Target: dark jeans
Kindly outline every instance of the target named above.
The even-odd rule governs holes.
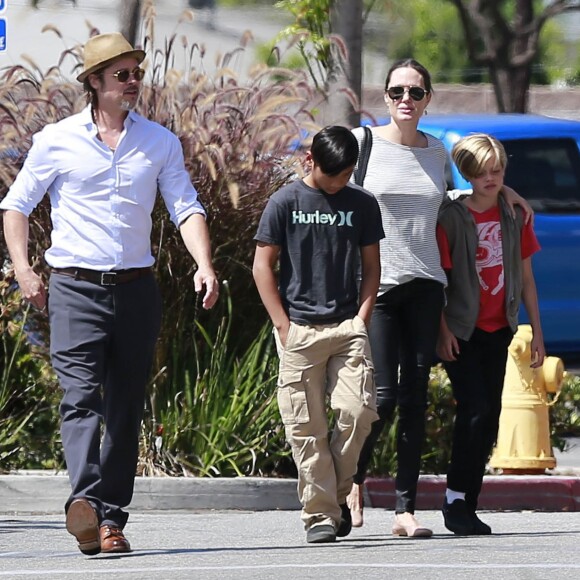
[[[161,318],[161,297],[153,274],[116,286],[105,286],[54,273],[50,277],[49,309],[51,332],[51,358],[63,392],[60,408],[62,440],[72,491],[64,509],[76,498],[85,497],[96,507],[102,523],[122,527],[129,516],[123,509],[132,499],[138,454],[138,440],[144,405],[145,389],[148,380]]]
[[[421,457],[421,452],[425,431],[425,412],[427,405],[427,391],[430,371],[434,358],[435,348],[444,298],[443,285],[435,280],[415,279],[390,290],[378,298],[373,313],[369,334],[375,374],[379,420],[373,423],[370,433],[362,449],[354,482],[359,484],[363,482],[377,441],[386,424],[391,421],[397,406],[399,415],[397,435],[396,513],[414,512]]]
[[[501,408],[501,401],[508,351],[514,333],[507,327],[491,333],[476,329],[469,341],[458,340],[460,353],[456,361],[443,363],[452,384],[453,393],[457,403],[453,435],[452,454],[447,476],[447,487],[452,490],[466,493],[466,501],[472,510],[476,509],[485,471],[486,464],[497,438]]]

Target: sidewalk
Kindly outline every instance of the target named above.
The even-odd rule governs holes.
[[[129,510],[146,511],[247,510],[256,511],[301,509],[297,499],[296,480],[257,477],[235,478],[201,478],[137,477],[134,498]],[[480,505],[482,510],[524,510],[580,512],[580,438],[569,439],[570,450],[564,453],[554,452],[558,465],[549,475],[497,475],[485,477]],[[37,514],[62,513],[64,503],[69,493],[69,483],[66,475],[46,472],[27,472],[0,476],[0,514]],[[422,475],[419,481],[417,508],[421,510],[440,510],[445,489],[445,475]],[[394,481],[390,478],[368,478],[366,486],[366,506],[391,509],[394,505]]]

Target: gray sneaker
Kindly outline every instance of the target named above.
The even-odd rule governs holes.
[[[332,543],[336,541],[336,534],[334,526],[330,525],[317,525],[308,529],[306,539],[308,543]]]

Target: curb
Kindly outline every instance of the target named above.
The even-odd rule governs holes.
[[[297,510],[301,507],[297,498],[296,479],[259,478],[255,477],[219,478],[136,477],[134,497],[129,509],[139,511],[247,510],[252,511],[281,510]],[[491,510],[580,511],[580,474],[569,475],[547,475],[485,476],[480,502],[480,509]],[[41,473],[0,476],[0,514],[38,514],[61,513],[70,490],[68,476],[61,474]],[[445,476],[424,475],[419,478],[417,504],[417,510],[441,510],[446,484]],[[370,507],[392,509],[395,504],[394,480],[390,478],[369,478],[366,482],[366,500]]]
[[[509,510],[564,511],[580,511],[580,476],[536,475],[505,475],[493,476],[485,476],[479,502],[479,509],[488,510]],[[446,487],[446,476],[420,476],[418,484],[417,510],[441,510]],[[395,488],[393,479],[369,479],[365,482],[371,506],[392,509],[395,504]]]
[[[255,511],[300,509],[296,488],[296,480],[286,479],[242,477],[235,478],[136,477],[134,493],[129,509],[139,511],[166,510],[242,510]],[[0,475],[0,513],[13,514],[61,513],[70,492],[68,475],[50,473],[42,474],[35,474]]]

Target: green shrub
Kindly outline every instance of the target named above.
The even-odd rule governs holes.
[[[293,152],[304,131],[315,128],[310,108],[314,93],[304,77],[287,70],[257,66],[242,82],[230,67],[234,54],[225,55],[213,77],[191,65],[199,48],[185,39],[169,38],[162,51],[151,46],[153,22],[146,21],[150,76],[144,86],[140,112],[174,131],[182,141],[188,170],[208,211],[216,268],[232,294],[209,313],[203,311],[193,289],[194,265],[160,201],[154,209],[152,242],[156,272],[166,307],[156,354],[142,438],[141,472],[147,473],[219,475],[246,474],[289,474],[292,469],[274,398],[276,365],[266,314],[260,302],[251,275],[254,231],[267,198],[301,169],[301,158]],[[41,346],[48,343],[46,316],[28,309],[23,314],[12,276],[5,267],[0,272],[1,313],[0,330],[0,459],[2,468],[62,466],[58,429],[58,392],[45,349],[30,343],[31,331]],[[4,68],[0,73],[0,198],[4,195],[19,169],[36,131],[79,110],[85,105],[78,84],[66,83],[57,66],[45,74],[33,65]],[[423,471],[443,473],[449,456],[454,404],[447,378],[440,367],[434,367],[431,378]],[[578,381],[570,380],[552,411],[556,434],[578,433]],[[49,204],[44,199],[30,220],[30,256],[39,271],[48,275],[43,259],[50,229]],[[393,473],[396,462],[393,429],[384,433],[371,468],[377,474]],[[172,64],[177,43],[187,57],[184,70],[174,70]],[[60,63],[79,60],[78,46],[64,52]],[[8,265],[7,250],[0,230],[0,266]]]
[[[55,377],[46,361],[46,353],[41,346],[31,344],[31,338],[37,330],[29,315],[30,307],[22,311],[20,298],[15,286],[13,276],[4,270],[0,276],[0,472],[23,468],[59,468],[63,463],[57,419],[59,395]]]
[[[277,409],[276,392],[277,359],[270,324],[265,325],[247,349],[239,354],[232,344],[232,322],[231,301],[227,300],[230,308],[223,314],[216,335],[211,337],[200,323],[196,322],[196,331],[201,339],[193,342],[198,345],[193,365],[181,360],[173,366],[174,376],[170,377],[171,390],[165,391],[161,398],[152,390],[145,424],[141,471],[146,474],[162,472],[174,475],[225,476],[260,475],[274,475],[287,463],[289,452],[284,443],[284,433]],[[181,336],[175,335],[175,343],[181,341]]]
[[[550,420],[552,435],[552,441],[553,445],[563,451],[566,443],[564,437],[576,437],[580,436],[580,376],[573,375],[566,373],[565,377],[560,389],[557,400],[550,408]]]
[[[450,382],[442,365],[438,364],[431,369],[430,386],[428,393],[428,406],[426,414],[426,435],[422,457],[422,472],[432,474],[446,473],[451,454],[452,433],[455,414],[455,404]],[[580,377],[566,374],[559,393],[549,408],[552,446],[563,451],[566,445],[566,437],[580,436]],[[380,436],[369,472],[375,476],[395,475],[397,466],[396,447],[396,416],[394,423]]]

